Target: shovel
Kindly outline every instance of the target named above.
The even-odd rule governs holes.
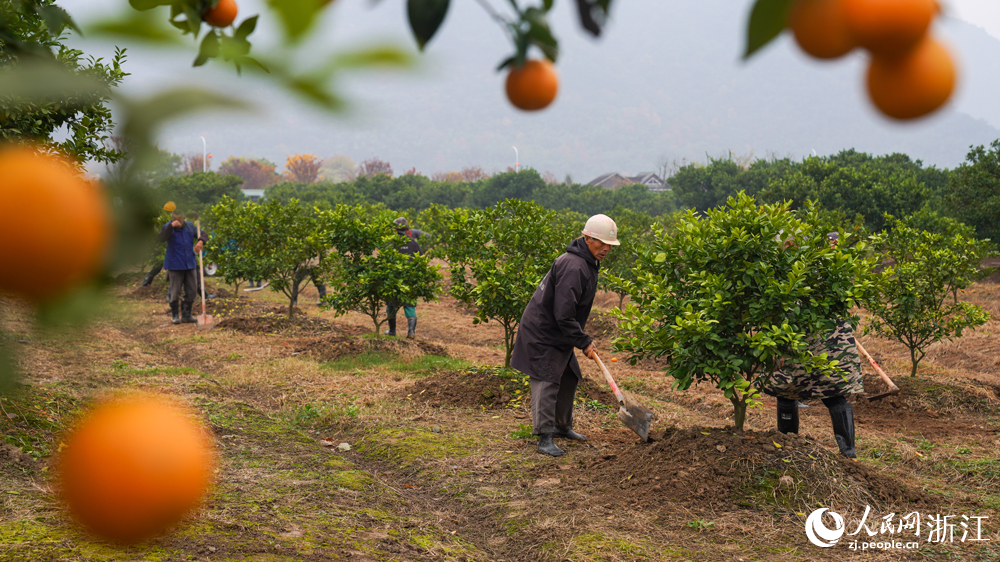
[[[198,259],[201,290],[202,306],[202,314],[196,317],[198,329],[210,330],[213,326],[213,319],[211,315],[207,315],[205,311],[206,308],[205,285],[203,261],[203,251],[199,249],[199,254]],[[200,241],[200,220],[196,221],[197,237]]]
[[[867,398],[871,401],[879,400],[888,396],[898,394],[900,390],[891,380],[886,373],[882,370],[871,356],[862,346],[860,342],[856,341],[856,346],[860,354],[866,359],[876,372],[890,388],[887,392],[873,396]]]
[[[618,417],[625,425],[639,436],[644,442],[648,441],[651,421],[655,414],[635,401],[630,395],[619,389],[608,370],[596,352],[592,356],[600,367],[620,406]]]

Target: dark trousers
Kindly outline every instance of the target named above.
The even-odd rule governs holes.
[[[326,286],[317,278],[315,268],[308,267],[306,268],[297,269],[293,282],[293,294],[297,295],[299,291],[300,286],[307,276],[310,279],[319,292],[320,297],[326,296]]]
[[[196,300],[197,284],[197,277],[195,268],[186,270],[168,270],[167,274],[169,279],[168,302],[176,302],[180,298],[182,287],[184,292],[184,302],[188,303],[192,303]]]
[[[579,380],[567,365],[559,383],[550,382],[529,378],[531,390],[533,433],[539,435],[572,428],[574,399]]]

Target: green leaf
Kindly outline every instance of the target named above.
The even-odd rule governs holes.
[[[54,5],[50,5],[41,8],[39,12],[51,35],[58,37],[66,27],[73,29],[79,33],[80,30],[67,12],[61,7]]]
[[[252,107],[241,100],[202,89],[186,87],[163,91],[147,99],[140,101],[121,99],[127,110],[128,119],[123,124],[123,131],[126,136],[137,138],[147,138],[151,132],[156,130],[166,122],[201,111],[212,109],[238,110],[247,110]]]
[[[413,57],[401,49],[387,45],[380,45],[366,48],[337,55],[332,60],[331,69],[358,68],[383,67],[406,67],[412,63]]]
[[[87,31],[96,36],[122,37],[154,44],[169,45],[182,44],[176,32],[166,26],[164,20],[159,13],[129,11],[126,16],[103,20],[89,26]],[[186,31],[188,25],[177,22],[174,26]]]
[[[70,98],[78,96],[99,95],[111,95],[108,85],[90,77],[70,71],[61,65],[47,61],[30,62],[26,61],[14,67],[8,67],[0,71],[0,97],[51,98]]]
[[[160,6],[170,5],[174,5],[178,4],[177,0],[129,0],[130,6],[136,10],[141,11],[150,10]]]
[[[432,39],[443,22],[448,11],[450,0],[407,0],[407,11],[410,27],[417,42],[419,49],[423,50],[428,42]]]
[[[290,39],[297,40],[303,37],[315,21],[317,15],[325,5],[321,0],[269,0],[268,3],[272,10],[278,13],[282,22],[286,36]]]
[[[244,39],[254,32],[257,24],[259,16],[255,15],[249,18],[248,18],[241,23],[234,33],[234,38]]]
[[[786,28],[788,13],[793,0],[757,0],[753,7],[748,21],[746,50],[742,58],[747,59],[778,36]]]

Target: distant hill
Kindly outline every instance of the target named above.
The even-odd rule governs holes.
[[[963,161],[970,145],[987,144],[1000,136],[1000,42],[978,28],[952,19],[938,25],[936,31],[957,49],[965,70],[962,88],[953,106],[913,125],[889,122],[873,111],[863,91],[863,61],[860,54],[834,63],[815,63],[801,55],[786,36],[747,63],[739,61],[746,9],[733,10],[733,0],[632,0],[616,4],[615,20],[599,42],[581,36],[568,12],[554,18],[564,45],[558,67],[563,81],[560,96],[552,108],[531,116],[512,110],[502,94],[502,79],[492,68],[509,50],[500,31],[474,3],[454,3],[442,35],[432,43],[420,76],[374,76],[349,82],[346,89],[363,109],[353,120],[335,120],[297,109],[276,93],[257,95],[274,115],[271,119],[219,118],[174,127],[166,140],[167,147],[178,152],[192,151],[190,137],[209,132],[217,162],[231,155],[263,156],[281,165],[288,153],[345,154],[359,160],[374,156],[390,161],[398,174],[412,167],[426,174],[477,165],[489,171],[513,166],[516,145],[523,165],[585,182],[604,172],[636,173],[655,170],[663,160],[700,161],[727,153],[801,157],[812,152],[830,154],[848,148],[877,154],[903,152],[930,165],[952,168]],[[386,19],[397,37],[405,33],[401,10],[363,10],[345,5],[338,19]]]

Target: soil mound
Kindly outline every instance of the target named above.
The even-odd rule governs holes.
[[[13,466],[30,470],[34,470],[39,468],[39,463],[29,455],[24,453],[21,449],[12,445],[6,443],[0,442],[0,467]]]
[[[650,445],[631,445],[616,453],[604,454],[581,469],[598,486],[616,489],[622,505],[640,505],[652,508],[666,501],[677,502],[699,509],[732,509],[736,506],[800,511],[811,505],[861,505],[905,507],[911,504],[931,504],[935,501],[923,491],[878,473],[876,469],[861,462],[850,461],[810,440],[793,434],[786,435],[776,432],[747,432],[741,435],[729,428],[670,429]]]
[[[132,298],[139,299],[156,299],[166,301],[168,290],[168,285],[166,284],[155,282],[147,286],[138,286],[128,295]]]
[[[499,371],[492,369],[471,369],[460,372],[452,371],[440,373],[418,381],[406,388],[398,395],[402,398],[422,402],[434,407],[462,407],[469,408],[502,409],[518,406],[530,400],[530,387],[524,384],[526,377],[515,371]],[[590,379],[584,379],[580,384],[577,391],[577,398],[588,402],[595,401],[606,406],[613,406],[617,404],[613,394]]]
[[[369,350],[369,346],[361,339],[353,336],[339,334],[300,343],[295,346],[295,352],[307,355],[321,362],[333,361],[345,356],[356,355]]]
[[[300,314],[291,316],[267,315],[251,317],[235,317],[225,318],[217,323],[217,327],[230,329],[243,333],[259,335],[263,334],[284,333],[296,331],[327,332],[334,330],[333,324],[326,319]]]

